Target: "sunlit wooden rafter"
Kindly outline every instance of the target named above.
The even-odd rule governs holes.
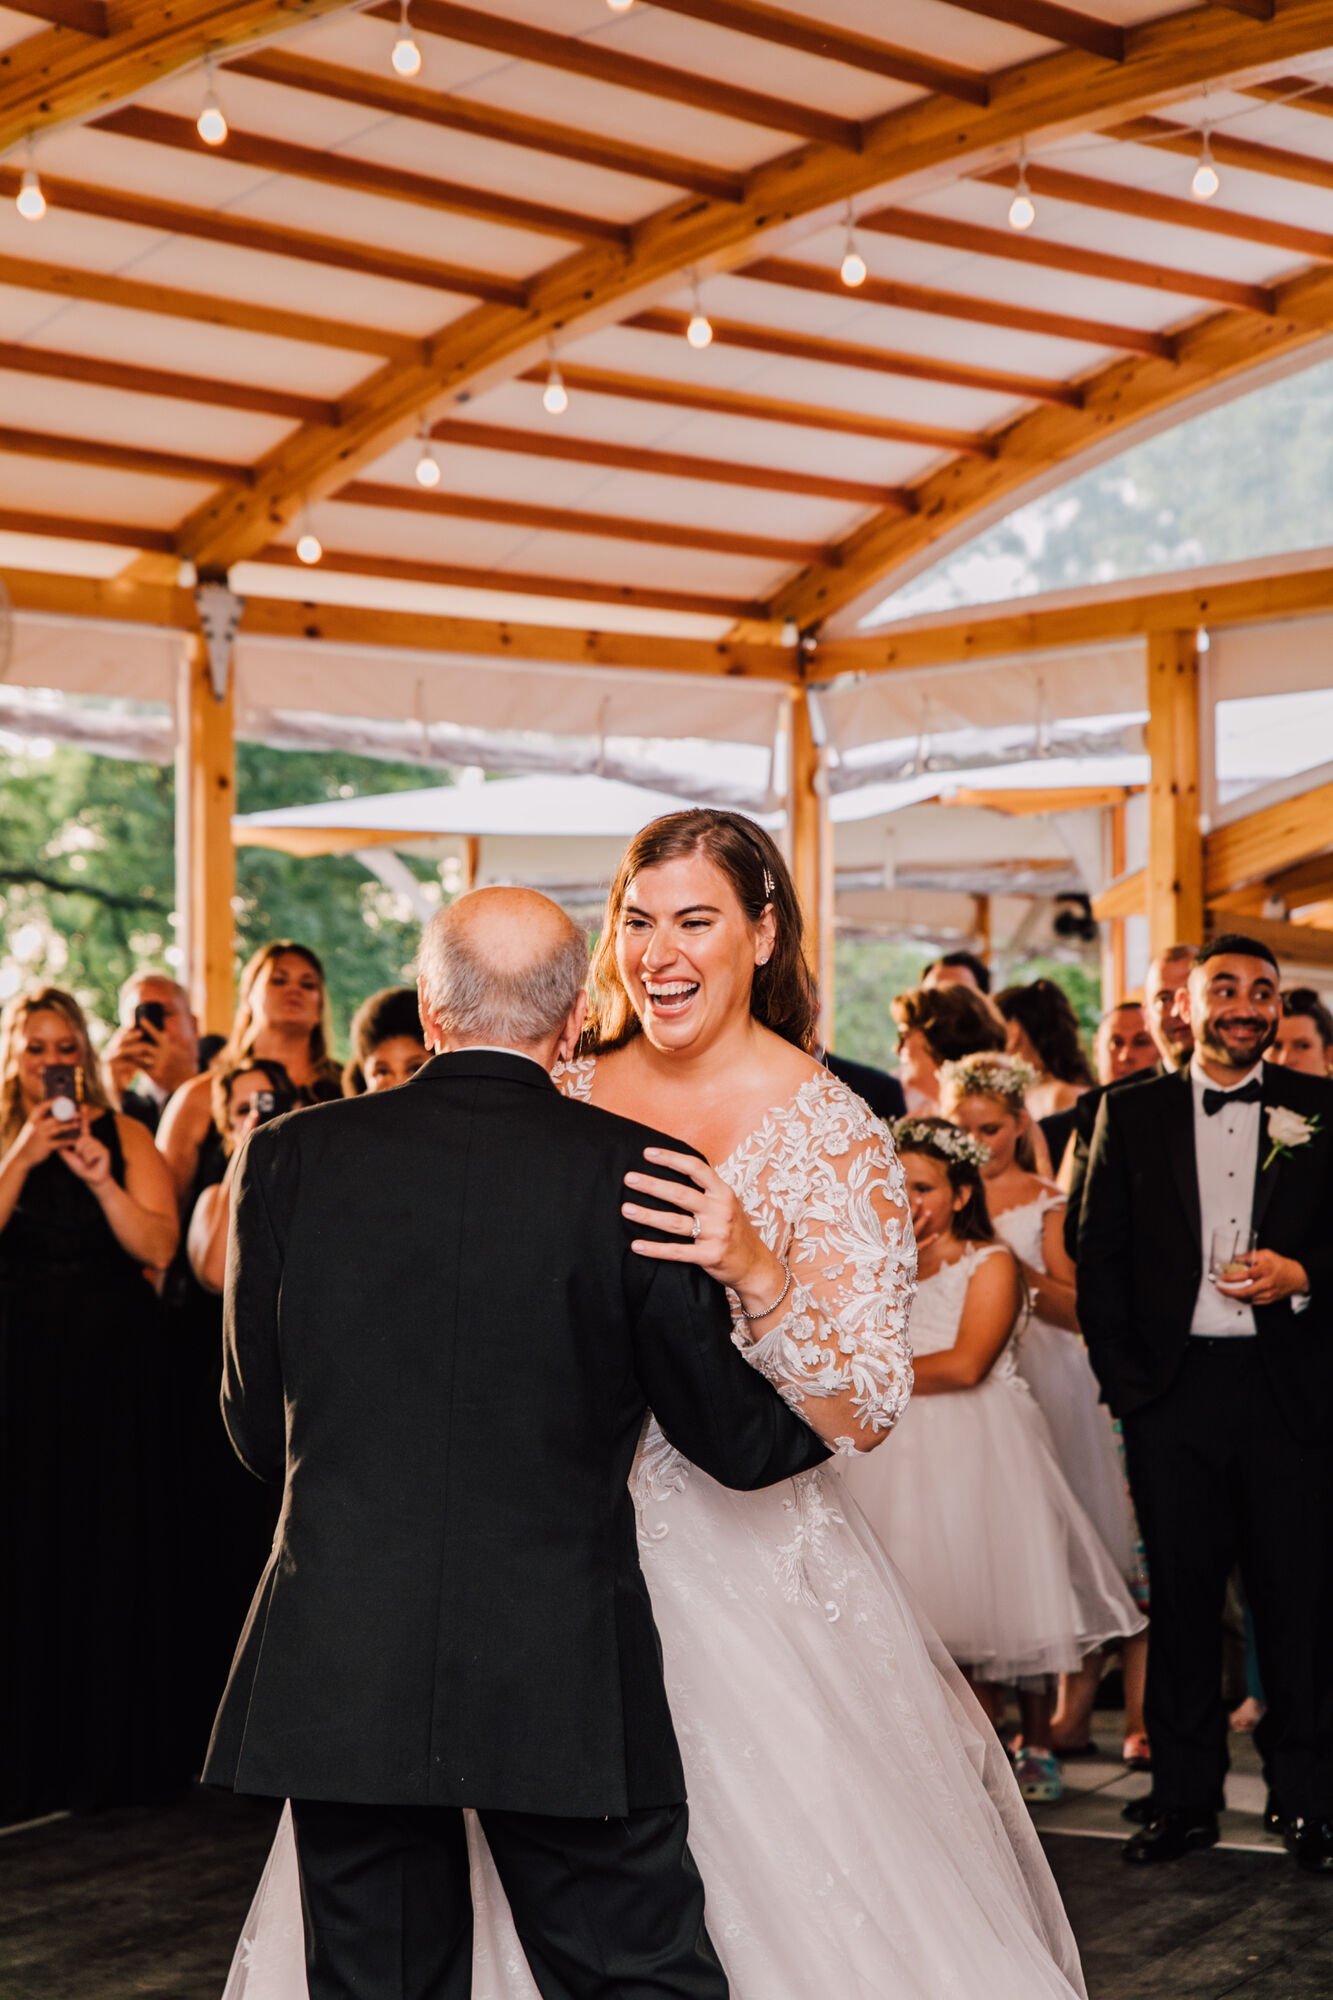
[[[917,52],[753,0],[652,0],[658,10],[677,14],[920,88],[983,105],[989,101],[988,79],[979,72],[924,56]]]
[[[1210,132],[1209,143],[1214,158],[1220,168],[1229,167],[1328,189],[1333,188],[1333,161],[1246,139],[1222,127]],[[1145,143],[1160,151],[1197,159],[1201,141],[1198,129],[1148,115],[1110,127],[1108,136],[1124,141]]]
[[[334,429],[340,419],[337,403],[278,390],[105,360],[69,352],[31,347],[25,344],[0,342],[0,370],[59,381],[76,381],[147,396],[224,407],[280,418],[291,423]]]
[[[284,176],[528,230],[565,239],[623,244],[628,240],[624,228],[604,218],[407,171],[340,151],[312,148],[232,127],[226,143],[226,158]],[[140,106],[129,106],[94,121],[95,129],[208,158],[218,156],[201,138],[192,120]]]
[[[1112,62],[1123,61],[1126,51],[1126,32],[1118,26],[1085,13],[1043,0],[943,0],[947,4],[959,10],[1031,33]]]
[[[1194,272],[1008,230],[986,227],[936,214],[889,207],[857,218],[857,230],[959,250],[963,253],[999,259],[1108,282],[1132,285],[1266,314],[1275,310],[1271,287],[1241,283],[1208,273]]]
[[[109,31],[106,5],[100,0],[9,0],[7,10],[98,39],[105,38]]]
[[[1286,108],[1326,117],[1333,117],[1333,88],[1312,84],[1308,79],[1288,76],[1265,82],[1252,83],[1246,86],[1245,95],[1265,101],[1278,103]]]
[[[355,0],[176,0],[167,8],[157,0],[119,0],[107,16],[105,35],[67,32],[72,23],[53,26],[5,49],[0,72],[0,153],[5,153],[28,136],[50,127],[85,119],[214,54],[280,34],[305,22],[350,10]]]
[[[219,243],[273,255],[521,308],[527,298],[525,285],[470,268],[440,262],[250,218],[223,210],[207,209],[44,174],[41,181],[48,203],[58,208],[180,236]],[[21,178],[20,168],[0,165],[0,199],[17,193]]]
[[[1333,261],[1333,235],[1286,222],[1219,206],[1216,201],[1201,203],[1184,195],[1177,197],[1029,161],[1027,168],[1028,183],[1033,195],[1145,220],[1286,250],[1296,258],[1322,262]],[[1012,189],[1016,170],[1006,167],[980,177],[991,184]]]
[[[129,523],[116,519],[44,513],[26,509],[0,508],[0,531],[23,534],[41,539],[59,539],[128,548],[165,555],[172,554],[174,539],[170,530]]]
[[[260,468],[256,491],[241,502],[220,493],[182,527],[180,549],[211,570],[253,553],[311,496],[344,482],[414,428],[423,409],[440,415],[448,398],[503,380],[532,360],[552,334],[586,319],[604,320],[621,300],[646,304],[652,289],[696,265],[717,269],[753,259],[756,244],[801,216],[835,211],[854,194],[943,167],[958,173],[973,159],[983,171],[1021,137],[1037,142],[1167,108],[1184,94],[1243,75],[1279,74],[1333,40],[1333,0],[1291,0],[1265,33],[1262,61],[1257,67],[1251,25],[1215,10],[1196,10],[1127,30],[1122,63],[1067,50],[1024,66],[985,109],[928,97],[866,122],[858,131],[859,151],[812,143],[751,172],[741,204],[688,198],[635,226],[628,252],[597,244],[566,257],[534,281],[526,313],[483,304],[437,335],[424,367],[386,369],[364,383],[337,434],[309,428],[273,452]],[[440,20],[439,0],[419,0],[413,18],[424,33]],[[586,53],[589,47],[575,38],[554,38]]]
[[[1101,347],[1170,358],[1172,338],[1161,333],[1015,305],[979,294],[949,292],[935,288],[868,277],[857,289],[857,303],[873,304],[976,324],[991,325]],[[845,298],[847,291],[837,271],[783,258],[763,258],[743,267],[737,275],[763,283]]]
[[[0,425],[0,453],[178,479],[224,484],[250,484],[254,476],[250,466],[137,446],[116,444],[93,438],[46,433]]]
[[[343,503],[446,519],[466,519],[553,533],[580,535],[785,563],[816,559],[822,551],[818,544],[802,543],[791,539],[690,526],[678,521],[646,520],[623,514],[603,514],[573,506],[550,507],[527,501],[500,500],[461,492],[355,481],[330,496]]]
[[[858,122],[686,70],[632,56],[596,40],[560,34],[441,0],[409,0],[409,18],[414,29],[560,71],[782,133],[792,134],[816,144],[856,151],[862,134]],[[383,0],[367,12],[385,18],[397,17],[399,0]]]
[[[775,612],[809,626],[856,601],[894,568],[974,515],[1031,484],[1035,471],[1071,461],[1091,445],[1260,365],[1297,351],[1333,330],[1333,272],[1320,268],[1277,287],[1275,318],[1230,312],[1214,314],[1177,334],[1172,362],[1139,355],[1111,364],[1083,382],[1085,405],[1081,411],[1040,409],[1020,418],[997,438],[997,456],[985,464],[952,464],[917,486],[918,510],[908,522],[896,515],[867,523],[838,547],[836,565],[807,572],[777,593]]]
[[[669,187],[678,187],[721,200],[740,201],[744,191],[742,177],[709,165],[620,140],[600,139],[595,133],[487,105],[481,100],[446,93],[274,48],[234,60],[226,66],[235,73],[293,89],[536,152],[548,157],[567,159]]]
[[[562,428],[538,432],[447,417],[431,427],[431,437],[443,444],[573,463],[583,463],[645,475],[696,481],[842,501],[863,506],[899,505],[909,510],[911,499],[904,490],[829,475],[798,472],[761,465],[587,439]]]
[[[826,404],[810,404],[734,390],[708,388],[701,384],[562,363],[563,380],[571,393],[587,393],[689,409],[769,423],[778,423],[836,434],[853,435],[983,457],[990,456],[994,448],[985,438],[949,428],[874,416]],[[535,383],[544,380],[544,370],[533,369],[522,378]]]
[[[1077,387],[1056,380],[900,352],[841,340],[795,334],[709,315],[715,344],[837,367],[849,367],[882,375],[927,381],[1025,400],[1079,407],[1082,398]],[[684,336],[691,315],[679,311],[651,308],[622,322],[633,329]]]

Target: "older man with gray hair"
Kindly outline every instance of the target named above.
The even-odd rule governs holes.
[[[684,1787],[626,1481],[648,1405],[671,1442],[724,1484],[758,1488],[819,1463],[825,1449],[733,1347],[725,1296],[695,1265],[635,1257],[621,1209],[623,1177],[649,1144],[679,1143],[557,1092],[548,1069],[575,1048],[583,1020],[586,943],[564,912],[529,890],[473,891],[433,919],[422,942],[419,992],[431,1061],[400,1089],[304,1110],[257,1129],[240,1161],[228,1270],[224,1411],[235,1448],[258,1477],[285,1482],[280,1532],[241,1640],[204,1773],[209,1782],[292,1801],[311,2000],[465,2000],[471,1990],[472,1918],[463,1807],[477,1808],[537,1985],[546,1999],[723,2000],[728,1988],[704,1927],[702,1888],[688,1851]]]

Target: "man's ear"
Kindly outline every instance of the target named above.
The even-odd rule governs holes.
[[[1178,989],[1168,1011],[1174,1013],[1177,1018],[1186,1024],[1193,1026],[1193,1017],[1190,986],[1188,981]]]
[[[418,975],[417,984],[418,1006],[424,1042],[427,1048],[432,1054],[439,1053],[442,1039],[439,1021],[429,1003],[422,977]]]
[[[582,989],[577,996],[564,1025],[557,1050],[558,1059],[568,1062],[575,1057],[583,1031],[587,1013],[587,994]]]

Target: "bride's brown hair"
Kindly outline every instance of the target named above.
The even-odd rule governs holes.
[[[678,858],[702,853],[726,877],[750,925],[757,925],[767,908],[772,907],[775,927],[774,949],[766,964],[756,967],[751,990],[751,1016],[807,1053],[816,1046],[818,995],[803,952],[803,915],[782,853],[765,830],[741,814],[697,807],[662,816],[637,834],[625,853],[609,893],[604,922],[590,968],[591,1013],[584,1046],[595,1053],[623,1047],[641,1028],[616,964],[616,941],[630,883],[644,870]]]

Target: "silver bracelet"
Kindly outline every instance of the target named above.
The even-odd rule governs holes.
[[[776,1299],[768,1306],[753,1312],[748,1311],[738,1302],[740,1312],[747,1321],[756,1321],[766,1317],[778,1309],[785,1301],[791,1288],[792,1280],[790,1266],[784,1262],[785,1281],[782,1290]]]

